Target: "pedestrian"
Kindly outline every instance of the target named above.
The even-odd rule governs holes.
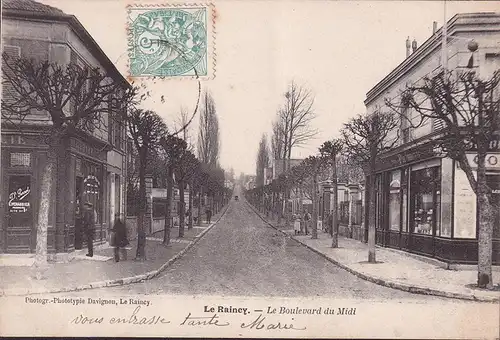
[[[306,210],[304,214],[304,222],[305,234],[308,235],[308,229],[311,218],[311,217],[308,211]]]
[[[301,222],[300,215],[298,214],[294,216],[294,234],[296,235],[300,233],[301,231]]]
[[[119,262],[120,258],[120,249],[126,247],[129,243],[127,236],[126,224],[122,220],[119,213],[115,214],[115,219],[113,227],[111,230],[113,232],[112,237],[112,241],[111,243],[114,247],[114,254],[115,262]]]
[[[90,202],[86,202],[84,205],[84,212],[83,219],[84,231],[86,235],[87,244],[88,252],[85,256],[93,257],[93,241],[95,230],[95,213],[93,209],[93,204]]]
[[[207,223],[210,224],[211,222],[212,212],[210,208],[209,207],[206,211],[206,213]]]
[[[198,210],[197,208],[193,210],[193,219],[195,224],[198,225]]]

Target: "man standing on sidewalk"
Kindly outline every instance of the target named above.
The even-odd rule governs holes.
[[[122,256],[125,261],[126,259],[126,249],[124,249],[129,243],[127,236],[127,232],[125,223],[123,222],[119,213],[115,213],[115,219],[113,227],[111,230],[113,232],[112,237],[112,242],[111,242],[114,247],[114,252],[115,262],[120,262],[120,250],[124,256]]]
[[[92,203],[86,202],[84,205],[84,213],[83,218],[84,230],[86,234],[88,252],[85,256],[93,257],[93,241],[95,230],[95,215]]]
[[[308,211],[306,210],[304,214],[304,221],[305,235],[308,235],[308,231],[309,225],[311,218],[311,217]]]
[[[209,207],[206,211],[206,213],[207,223],[210,224],[211,222],[212,212],[210,208]]]

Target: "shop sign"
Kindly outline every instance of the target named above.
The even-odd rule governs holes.
[[[488,146],[488,151],[500,151],[500,137],[493,137],[496,139],[491,140]],[[470,151],[476,151],[477,149],[477,144],[471,141],[467,146],[467,150]]]
[[[485,168],[488,170],[500,170],[500,154],[496,153],[490,153],[492,154],[487,154],[485,158]],[[477,169],[478,163],[478,156],[474,154],[467,154],[467,158],[469,163],[473,169]]]
[[[9,212],[14,213],[23,213],[27,212],[30,207],[29,196],[31,192],[29,186],[23,187],[17,189],[13,191],[9,194],[9,199],[8,204],[9,208]]]
[[[100,183],[97,177],[93,175],[88,175],[84,180],[85,189],[85,193],[90,194],[97,194],[99,193]]]

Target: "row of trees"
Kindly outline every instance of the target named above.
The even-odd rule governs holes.
[[[286,199],[288,190],[294,185],[300,187],[307,177],[312,178],[313,218],[313,238],[317,238],[317,176],[326,165],[330,169],[334,195],[336,191],[338,157],[348,160],[349,163],[362,169],[366,180],[365,216],[367,217],[369,253],[367,262],[376,262],[375,247],[376,198],[375,181],[378,161],[383,154],[401,144],[400,132],[404,127],[416,129],[432,122],[439,130],[428,141],[440,157],[448,157],[456,161],[467,176],[469,183],[477,198],[478,220],[478,275],[477,286],[484,288],[492,288],[492,239],[494,220],[494,211],[500,209],[492,205],[492,189],[487,183],[485,161],[488,152],[494,151],[500,136],[500,85],[500,71],[496,71],[488,78],[481,77],[473,70],[459,71],[443,71],[430,75],[421,81],[402,90],[398,100],[386,99],[386,111],[379,110],[369,114],[359,115],[346,122],[341,131],[341,138],[326,142],[320,147],[318,154],[307,158],[299,166],[289,169],[285,168],[285,172],[268,186],[263,186],[247,192],[247,196],[255,205],[262,205],[263,197],[271,196],[277,200],[281,196]],[[337,200],[334,196],[332,243],[332,247],[337,247]],[[272,143],[273,149],[282,152],[280,140],[274,133]],[[417,119],[409,113],[411,109],[418,114]]]
[[[187,132],[190,121],[186,119],[186,115],[181,113],[181,128],[169,134],[166,124],[159,115],[152,111],[138,109],[134,109],[129,112],[127,119],[129,135],[134,144],[137,158],[138,177],[129,176],[128,188],[129,194],[138,190],[138,210],[137,214],[138,236],[138,243],[136,259],[145,260],[145,252],[146,234],[144,217],[146,212],[146,192],[145,183],[146,173],[155,171],[165,178],[167,190],[165,212],[165,225],[163,242],[166,246],[170,243],[172,223],[173,188],[175,181],[179,189],[180,203],[178,215],[179,219],[179,238],[184,236],[186,220],[185,188],[189,189],[189,205],[187,225],[189,229],[193,227],[193,215],[194,197],[198,197],[198,217],[202,216],[203,200],[205,196],[209,198],[210,204],[209,209],[216,213],[226,203],[230,193],[224,186],[224,173],[218,163],[220,146],[218,121],[213,98],[209,93],[205,93],[203,97],[204,104],[201,108],[197,150],[198,158],[193,152],[193,146],[188,144],[189,136]]]
[[[96,137],[107,140],[112,126],[126,127],[127,135],[121,135],[123,145],[132,140],[137,167],[137,191],[135,197],[138,204],[138,236],[137,259],[145,260],[145,224],[146,198],[145,179],[153,160],[162,159],[162,168],[169,182],[169,200],[171,203],[174,176],[182,192],[186,183],[190,183],[190,190],[200,193],[199,198],[205,192],[213,198],[216,209],[220,208],[228,194],[224,186],[224,174],[218,163],[220,145],[218,122],[213,98],[206,92],[201,109],[197,159],[185,141],[177,136],[182,133],[186,137],[185,133],[199,109],[202,95],[200,82],[196,107],[188,118],[183,120],[179,129],[171,131],[156,112],[140,109],[143,102],[152,96],[145,85],[130,84],[115,73],[109,73],[97,67],[83,66],[72,62],[63,64],[12,54],[5,50],[2,54],[2,80],[3,94],[1,102],[2,126],[17,130],[32,136],[33,126],[38,130],[34,137],[47,146],[47,159],[41,172],[42,176],[37,221],[36,255],[35,260],[36,277],[41,279],[47,266],[47,231],[49,223],[49,213],[55,201],[50,198],[55,184],[57,167],[60,162],[66,162],[64,151],[70,136],[82,136],[91,140]],[[166,216],[165,243],[169,242],[169,220]],[[184,222],[182,210],[180,216],[182,221],[180,234],[182,238]],[[108,146],[106,142],[102,142],[104,152]],[[40,117],[44,118],[46,123],[40,125]],[[170,203],[165,211],[170,212]],[[185,197],[181,191],[181,201]]]
[[[275,167],[282,167],[280,173],[287,173],[291,168],[292,150],[303,145],[317,134],[317,130],[312,127],[312,123],[316,115],[313,107],[314,101],[314,96],[311,90],[304,86],[300,85],[295,82],[290,82],[284,95],[284,102],[277,111],[275,119],[272,125],[271,150],[269,151],[267,136],[262,135],[259,145],[256,163],[256,185],[259,187],[267,183],[264,177],[264,169],[270,166],[272,157]],[[287,181],[282,181],[280,185],[281,191],[274,199],[275,211],[278,207],[285,208],[286,201],[290,194],[290,189]],[[287,225],[290,221],[289,216],[285,215]],[[281,220],[281,214],[278,214],[278,219]]]

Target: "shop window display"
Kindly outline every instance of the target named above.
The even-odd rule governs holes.
[[[412,199],[412,206],[413,212],[411,221],[414,234],[433,235],[433,231],[437,225],[436,221],[440,221],[440,210],[436,208],[439,206],[440,184],[439,167],[433,167],[414,171],[412,171],[411,178],[411,184],[410,191]]]
[[[402,231],[404,232],[408,232],[408,225],[407,221],[408,211],[408,170],[403,168],[402,172],[401,189],[402,201],[401,199],[402,205],[401,213],[402,215]]]
[[[397,170],[390,173],[389,196],[389,224],[390,230],[399,231],[400,229],[401,205],[401,171]]]

